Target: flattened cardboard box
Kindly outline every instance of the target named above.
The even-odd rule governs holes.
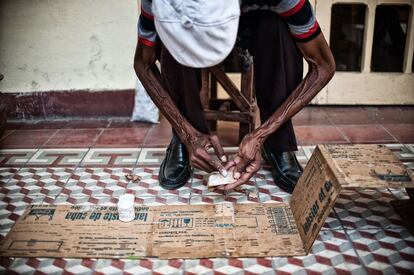
[[[135,221],[127,223],[119,221],[116,207],[90,206],[31,206],[22,216],[0,245],[0,256],[33,257],[139,258],[144,257],[173,258],[245,257],[286,256],[298,256],[307,254],[332,208],[342,187],[414,187],[413,178],[399,161],[387,148],[375,145],[353,146],[348,145],[340,146],[317,146],[291,198],[290,203],[261,204],[244,204],[234,205],[230,203],[214,205],[186,205],[182,206],[136,207]]]

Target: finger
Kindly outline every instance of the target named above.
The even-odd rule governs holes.
[[[243,184],[247,183],[254,174],[254,172],[250,173],[245,173],[235,182],[231,184],[225,185],[223,189],[226,190],[230,190],[235,188]]]
[[[205,164],[209,166],[210,170],[215,171],[219,171],[223,176],[227,176],[227,171],[224,167],[220,161],[213,160],[207,152],[208,151],[202,151],[204,152],[200,152],[200,160],[202,160]]]
[[[247,160],[244,159],[238,156],[237,156],[235,160],[236,165],[235,168],[234,173],[234,177],[236,180],[240,178],[242,173],[243,173],[246,166],[248,164]]]
[[[234,162],[234,160],[227,162],[224,166],[225,169],[228,170],[229,170],[237,164]]]
[[[228,159],[226,155],[225,154],[224,150],[222,147],[218,137],[216,135],[212,135],[210,138],[211,145],[212,145],[217,156],[222,162],[227,162]]]

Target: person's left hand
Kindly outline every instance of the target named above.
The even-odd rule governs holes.
[[[256,136],[252,132],[244,137],[240,145],[239,150],[234,160],[228,162],[225,167],[227,171],[228,170],[233,171],[233,177],[237,180],[234,183],[226,185],[221,189],[225,190],[229,190],[241,185],[247,183],[252,176],[260,169],[261,155],[262,144]]]

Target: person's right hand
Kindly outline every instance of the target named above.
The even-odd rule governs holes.
[[[187,148],[189,155],[191,165],[206,172],[218,171],[224,176],[228,175],[223,165],[223,163],[227,162],[227,156],[226,156],[218,138],[216,135],[208,135],[198,132],[189,134],[185,140],[185,144]],[[220,161],[212,159],[208,152],[209,148],[213,148],[216,154]]]

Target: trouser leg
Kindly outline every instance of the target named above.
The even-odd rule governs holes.
[[[171,55],[164,46],[161,52],[161,76],[163,84],[165,88],[175,103],[182,114],[191,124],[194,128],[201,132],[206,134],[209,132],[207,124],[205,120],[204,114],[200,99],[201,81],[201,74],[200,70],[184,66],[178,63]]]
[[[260,111],[261,119],[262,123],[268,119],[288,97],[301,82],[303,75],[303,61],[302,56],[291,36],[287,24],[273,12],[265,11],[252,12],[248,19],[253,27],[253,38],[250,51],[253,56],[254,60],[255,91]],[[267,149],[283,152],[297,150],[296,138],[291,120],[285,123],[274,133],[266,140],[265,145]]]

